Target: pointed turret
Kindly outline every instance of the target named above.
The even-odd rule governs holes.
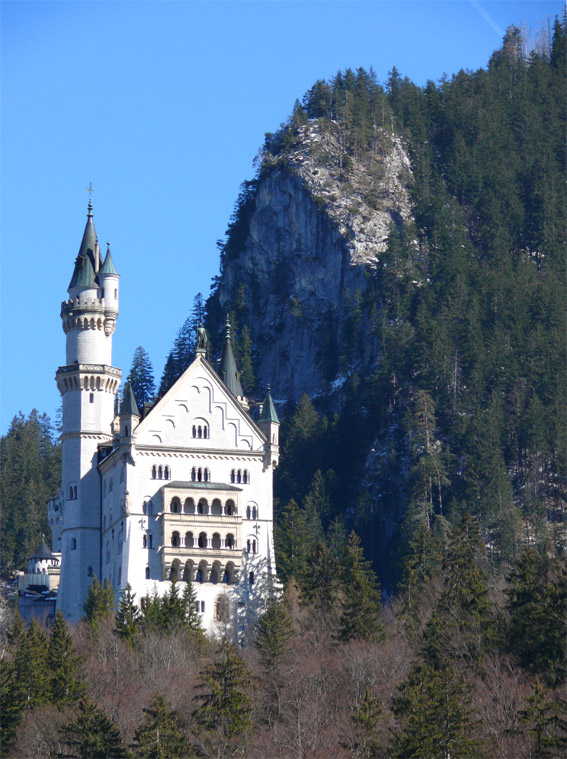
[[[224,383],[231,393],[239,399],[243,399],[243,392],[240,380],[240,375],[237,369],[231,342],[231,327],[229,319],[227,314],[225,330],[225,342],[220,367],[220,374]]]
[[[90,256],[80,253],[77,257],[72,278],[68,288],[69,293],[73,295],[75,290],[96,289],[95,273]]]
[[[92,202],[89,198],[87,220],[75,266],[74,272],[69,287],[69,291],[73,288],[82,286],[77,282],[81,271],[87,268],[84,262],[86,258],[89,260],[95,277],[100,268],[100,252],[96,232],[93,221],[92,206]]]
[[[272,423],[279,424],[279,419],[272,399],[270,389],[271,391],[270,385],[268,385],[266,397],[263,404],[261,413],[259,418],[259,422],[267,422]]]
[[[265,447],[265,466],[270,466],[277,467],[279,460],[279,420],[271,394],[269,385],[268,384],[267,392],[258,421],[258,426],[267,438],[267,443]]]
[[[111,254],[110,249],[110,243],[107,243],[107,249],[105,259],[103,264],[100,270],[99,275],[116,275],[118,274],[115,268]]]
[[[133,432],[140,422],[141,417],[134,394],[130,379],[125,383],[122,402],[120,406],[119,416],[120,422],[120,434],[121,440],[130,438]]]

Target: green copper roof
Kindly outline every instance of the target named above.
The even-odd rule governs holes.
[[[239,397],[243,397],[243,392],[231,344],[231,329],[229,321],[227,316],[226,329],[226,335],[220,367],[220,374],[223,381],[226,386],[233,395]]]
[[[269,386],[268,388],[267,394],[263,404],[262,411],[259,418],[259,422],[269,422],[279,424],[279,420],[276,411],[271,395]]]
[[[117,274],[110,251],[110,248],[108,244],[106,255],[104,262],[99,272],[99,275],[110,274],[118,275]]]
[[[41,543],[33,554],[29,559],[52,559],[56,558],[52,552],[49,549],[46,544],[43,538]]]
[[[76,260],[73,275],[68,289],[79,287],[96,287],[95,274],[91,260],[88,255],[79,254]]]
[[[120,410],[120,416],[129,415],[140,416],[140,415],[130,381],[128,381],[124,388],[123,398]]]

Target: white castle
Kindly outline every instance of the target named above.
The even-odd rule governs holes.
[[[61,316],[66,337],[66,363],[57,370],[56,380],[63,399],[62,456],[61,492],[47,504],[53,535],[53,551],[62,551],[61,574],[57,606],[68,620],[77,621],[84,615],[83,606],[92,579],[109,580],[118,598],[129,582],[140,603],[146,595],[168,593],[172,579],[193,582],[204,629],[212,635],[229,625],[233,639],[256,618],[277,582],[273,543],[273,472],[279,461],[279,423],[269,389],[257,423],[250,417],[236,368],[228,323],[219,374],[207,360],[207,340],[203,330],[199,337],[196,359],[170,389],[152,408],[139,411],[129,382],[125,387],[119,413],[114,411],[122,371],[112,366],[111,351],[119,304],[119,277],[108,249],[102,262],[89,200],[87,222],[68,291],[70,298],[62,303]]]

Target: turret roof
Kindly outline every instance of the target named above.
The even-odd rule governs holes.
[[[268,387],[266,397],[263,404],[262,411],[259,418],[259,422],[269,422],[279,424],[279,420],[277,414],[271,395],[270,391],[270,387]]]
[[[125,384],[123,398],[120,409],[120,416],[129,415],[136,416],[140,416],[140,415],[130,380]]]
[[[225,343],[220,366],[220,374],[223,381],[226,386],[233,395],[237,397],[243,397],[243,392],[240,380],[240,375],[237,368],[231,343],[231,326],[227,315]]]
[[[83,254],[80,253],[77,257],[72,278],[68,289],[70,290],[77,287],[95,287],[96,285],[94,269],[89,255]]]
[[[92,202],[89,198],[87,220],[75,266],[72,278],[68,289],[76,287],[87,287],[96,285],[95,277],[100,267],[100,256],[98,246],[98,242],[92,216]],[[90,263],[90,269],[86,262]]]
[[[49,549],[45,542],[44,538],[42,536],[42,541],[32,556],[28,557],[31,559],[55,559],[56,557]]]
[[[107,249],[105,259],[103,264],[99,272],[99,275],[110,274],[118,275],[114,265],[110,250],[110,246],[111,245],[107,244]]]

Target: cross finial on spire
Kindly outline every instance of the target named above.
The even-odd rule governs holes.
[[[227,312],[226,319],[226,325],[225,323],[226,334],[225,336],[226,340],[231,340],[231,326],[229,316]]]
[[[88,214],[90,216],[92,216],[92,192],[96,191],[92,187],[92,182],[90,182],[88,188],[86,188],[89,193]]]

